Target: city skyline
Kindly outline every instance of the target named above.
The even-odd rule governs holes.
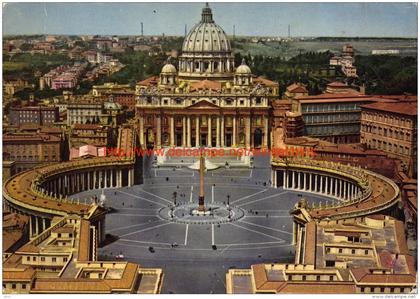
[[[413,3],[234,3],[211,2],[210,5],[214,11],[215,19],[225,30],[227,34],[232,35],[234,24],[236,36],[288,36],[288,28],[290,24],[291,36],[375,37],[417,37],[417,6]],[[203,2],[185,3],[125,3],[121,4],[111,3],[6,3],[3,8],[3,35],[36,34],[89,35],[140,35],[142,22],[145,35],[184,35],[186,24],[188,30],[199,21],[197,17],[203,5]],[[308,22],[299,20],[313,20]]]

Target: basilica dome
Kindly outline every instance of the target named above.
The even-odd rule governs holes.
[[[182,49],[182,53],[193,52],[231,52],[231,46],[228,38],[226,34],[222,28],[213,21],[212,14],[210,9],[207,5],[203,10],[201,22],[195,25],[191,30],[187,36],[185,37]]]
[[[230,42],[225,32],[213,19],[212,11],[207,2],[205,6],[202,10],[201,21],[192,28],[185,38],[183,43],[181,56],[179,58],[179,76],[181,79],[200,80],[204,79],[211,80],[225,80],[233,77],[234,65],[234,61]]]

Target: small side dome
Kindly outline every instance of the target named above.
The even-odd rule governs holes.
[[[177,72],[176,67],[172,64],[170,62],[169,57],[166,63],[163,67],[161,71],[161,73],[168,74],[178,73]]]
[[[247,64],[246,65],[245,59],[242,59],[242,63],[241,64],[236,70],[236,74],[251,74],[251,70]]]

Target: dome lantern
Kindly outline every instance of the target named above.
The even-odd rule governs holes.
[[[211,8],[209,6],[208,2],[206,2],[206,4],[204,8],[202,10],[202,18],[201,22],[204,23],[214,23]]]

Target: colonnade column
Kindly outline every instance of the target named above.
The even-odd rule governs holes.
[[[39,217],[35,216],[35,234],[38,235],[39,233],[39,227],[38,218]]]
[[[295,189],[295,172],[293,171],[291,171],[292,177],[292,189]]]
[[[323,192],[323,176],[320,175],[319,180],[320,178],[320,190],[319,190],[322,194]]]
[[[286,189],[288,177],[288,172],[287,170],[283,170],[283,189]]]
[[[312,191],[313,191],[313,189],[312,186],[313,188],[312,183],[312,173],[310,173],[309,176],[309,190]]]
[[[333,195],[333,182],[334,178],[330,177],[326,177],[327,181],[329,181],[329,190],[330,188],[329,193],[331,195]]]
[[[339,192],[338,186],[339,182],[338,184],[338,180],[336,177],[335,182],[335,196],[338,197],[339,197],[338,194],[339,196],[338,190]]]
[[[301,172],[299,172],[301,171],[297,172],[298,178],[298,180],[297,189],[301,189]]]
[[[279,187],[277,185],[277,169],[274,169],[273,178],[272,177],[273,181],[272,184],[274,188],[275,188]]]

